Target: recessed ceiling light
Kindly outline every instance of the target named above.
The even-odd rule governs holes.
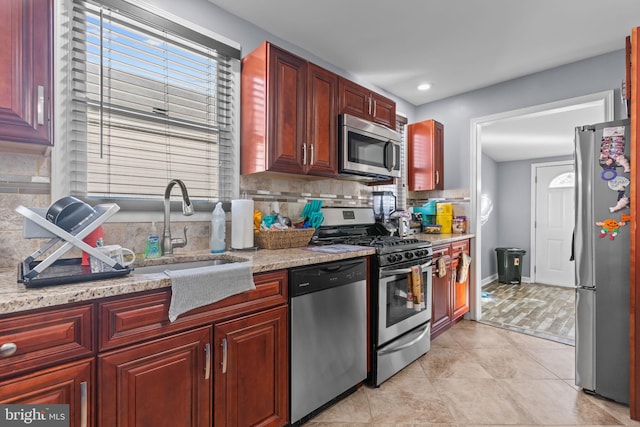
[[[423,83],[418,86],[418,90],[425,91],[423,90],[427,90],[431,88],[431,84],[427,83]]]

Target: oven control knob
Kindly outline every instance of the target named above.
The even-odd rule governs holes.
[[[408,259],[412,259],[413,257],[413,253],[409,252],[408,251],[405,255],[406,258]]]

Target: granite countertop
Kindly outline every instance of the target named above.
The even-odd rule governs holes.
[[[17,282],[17,269],[0,269],[0,315],[5,314],[78,302],[162,288],[172,286],[169,278],[165,273],[142,274],[131,273],[123,277],[70,284],[27,289],[23,284]],[[359,257],[375,254],[375,250],[370,248],[354,247],[347,252],[333,253],[318,252],[304,248],[273,250],[241,251],[229,251],[215,256],[206,251],[178,253],[174,256],[172,262],[185,262],[219,258],[230,258],[250,262],[254,273],[257,273]],[[417,234],[410,237],[430,241],[435,245],[472,238],[471,234],[436,235],[432,234]],[[166,258],[143,261],[141,265],[136,261],[137,266],[164,264],[168,262]]]

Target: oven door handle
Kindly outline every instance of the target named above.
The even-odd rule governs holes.
[[[403,268],[405,269],[388,270],[382,269],[380,273],[381,277],[387,277],[395,275],[408,274],[412,273],[411,272],[411,268]],[[429,261],[421,265],[420,266],[421,270],[425,271],[424,270],[432,266],[432,260],[429,260]]]
[[[418,342],[423,339],[430,330],[428,322],[420,335],[414,339],[409,342],[396,347],[391,348],[380,351],[379,355],[389,354],[400,351],[414,345]]]

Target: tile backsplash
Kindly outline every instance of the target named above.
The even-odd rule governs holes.
[[[0,225],[0,268],[13,268],[42,245],[43,241],[36,239],[26,239],[22,238],[23,217],[14,210],[18,206],[47,208],[51,203],[50,170],[50,156],[14,153],[4,153],[0,162]],[[330,179],[318,179],[279,174],[265,173],[241,177],[241,193],[254,200],[256,209],[267,215],[276,206],[283,215],[294,218],[300,215],[305,204],[311,199],[321,199],[324,206],[371,206],[371,193],[375,187],[371,187],[359,182]],[[146,237],[149,233],[151,224],[147,222],[107,222],[103,226],[106,244],[119,244],[132,250],[137,253],[143,253]],[[174,220],[171,225],[174,237],[180,233],[184,225],[188,225],[188,245],[177,252],[209,248],[210,221],[180,223]],[[80,257],[80,251],[74,248],[65,255],[69,257]],[[230,222],[227,221],[227,242],[230,243]],[[162,224],[157,224],[158,232],[162,233]]]
[[[3,153],[0,159],[0,268],[13,268],[42,245],[43,241],[36,239],[24,239],[22,235],[23,217],[14,210],[18,206],[47,208],[51,203],[51,159],[49,154],[40,155],[15,153]],[[254,200],[255,209],[268,216],[275,207],[281,213],[294,219],[300,216],[305,204],[312,199],[322,200],[323,206],[342,207],[371,206],[371,193],[378,188],[356,181],[317,178],[273,173],[262,173],[242,176],[240,181],[241,193]],[[141,254],[151,226],[150,222],[108,222],[103,225],[106,244],[119,244]],[[443,198],[452,202],[455,215],[469,215],[469,190],[462,189],[426,192],[409,192],[407,196],[408,207],[421,205],[430,198]],[[182,222],[173,220],[172,233],[177,236],[185,225],[189,226],[187,233],[188,245],[176,251],[199,250],[209,248],[210,221]],[[227,245],[231,240],[231,222],[227,220]],[[79,257],[80,251],[74,248],[64,256]],[[162,233],[162,224],[157,224],[158,232]]]

